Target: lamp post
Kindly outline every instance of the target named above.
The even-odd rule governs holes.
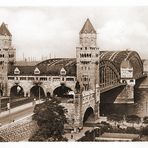
[[[39,87],[39,104],[40,102],[40,85]]]
[[[9,102],[7,103],[7,107],[9,111],[9,123],[11,122],[10,113],[11,115],[11,111],[10,108],[11,110],[10,103],[10,99],[9,97]]]

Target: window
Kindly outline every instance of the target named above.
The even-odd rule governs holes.
[[[13,58],[14,56],[15,55],[11,54],[10,53],[9,58]]]
[[[36,67],[34,71],[34,74],[40,74],[40,70]]]
[[[66,81],[74,81],[74,78],[66,78]]]
[[[20,74],[20,70],[16,67],[14,71],[14,74]]]
[[[47,77],[40,77],[40,80],[45,81],[47,81]]]
[[[28,80],[34,80],[34,77],[28,77]]]
[[[85,47],[85,50],[87,50],[87,47]]]
[[[20,77],[20,80],[26,80],[26,77]]]
[[[53,81],[60,81],[60,78],[59,77],[55,77],[54,76]]]
[[[63,67],[60,71],[60,75],[66,75],[66,71]]]
[[[8,77],[8,80],[14,80],[14,77]]]

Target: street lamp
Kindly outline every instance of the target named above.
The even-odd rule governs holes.
[[[39,87],[39,104],[40,102],[40,85]]]
[[[9,102],[7,103],[7,107],[9,111],[9,124],[11,122],[10,115],[11,111],[10,113],[11,106],[10,108],[10,96],[9,98]]]

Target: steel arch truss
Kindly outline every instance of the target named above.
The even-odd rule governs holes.
[[[120,83],[120,73],[112,62],[108,60],[101,60],[100,63],[100,87],[103,88],[115,85],[116,84]]]
[[[129,60],[133,67],[133,78],[137,79],[141,77],[142,75],[143,77],[143,63],[138,53],[134,51],[130,52],[131,53],[127,56],[126,60]]]

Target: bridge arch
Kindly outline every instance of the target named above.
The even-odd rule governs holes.
[[[132,65],[133,69],[133,77],[136,79],[142,76],[143,74],[143,63],[139,55],[136,51],[131,51],[128,55],[126,59],[127,60],[129,60]]]
[[[40,98],[38,97],[44,98],[45,97],[45,93],[43,88],[42,87],[38,85],[34,85],[30,90],[30,97]]]
[[[84,114],[83,119],[83,123],[84,125],[87,121],[92,120],[93,120],[95,116],[94,111],[92,107],[88,107],[85,111]]]
[[[133,69],[133,78],[137,79],[141,77],[143,74],[143,63],[139,55],[136,51],[132,51],[127,49],[128,50],[118,51],[105,51],[101,52],[100,59],[101,60],[105,61],[107,60],[114,64],[117,70],[120,71],[120,67],[123,60],[129,60],[132,65]]]
[[[55,95],[59,97],[66,97],[67,96],[69,91],[72,91],[72,89],[64,84],[61,84],[61,86],[55,88],[53,92],[53,96],[55,96]]]
[[[24,91],[23,87],[17,84],[13,86],[12,86],[10,90],[10,97],[14,98],[13,97],[15,98],[16,97],[24,97]]]
[[[108,60],[101,60],[100,63],[100,69],[99,67],[100,71],[100,87],[103,87],[115,84],[115,83],[119,83],[120,81],[120,73],[112,62]]]

